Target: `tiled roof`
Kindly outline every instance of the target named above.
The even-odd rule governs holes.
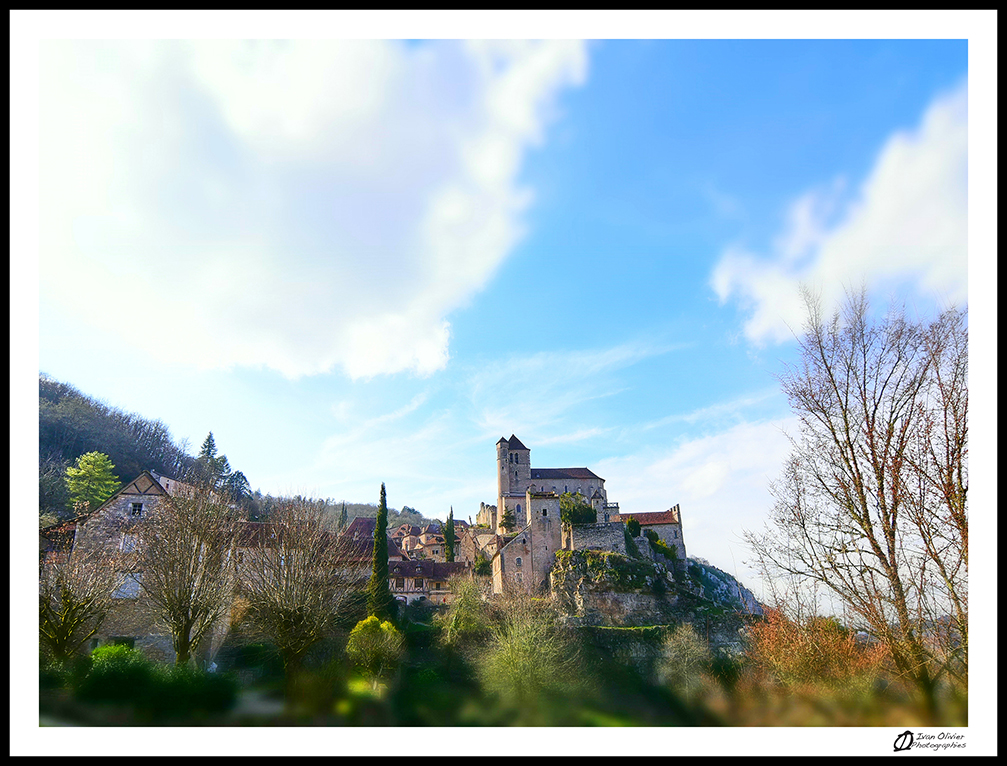
[[[588,468],[531,468],[531,479],[601,479]]]
[[[359,517],[355,517],[346,528],[345,533],[355,539],[361,539],[366,538],[373,541],[377,521],[375,518]]]
[[[610,515],[610,521],[620,521],[624,522],[634,518],[643,526],[662,524],[680,523],[680,519],[678,511],[674,508],[660,512],[650,512],[631,514],[614,514]]]
[[[507,439],[508,447],[511,450],[521,450],[530,451],[513,433],[508,441]]]
[[[466,572],[468,568],[466,562],[438,562],[430,560],[414,560],[405,562],[389,562],[389,575],[395,577],[416,576],[433,579],[445,580],[452,576]]]

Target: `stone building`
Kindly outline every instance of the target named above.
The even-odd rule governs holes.
[[[190,489],[189,485],[151,471],[144,471],[94,511],[74,519],[72,547],[84,550],[103,550],[122,554],[119,583],[113,594],[116,604],[91,642],[92,647],[107,643],[121,643],[139,649],[152,658],[173,662],[175,655],[170,637],[152,616],[150,605],[140,587],[144,573],[133,565],[132,554],[137,544],[136,527],[167,498]],[[210,655],[223,639],[223,632],[217,631],[192,653],[198,660]]]
[[[525,496],[527,492],[577,493],[586,498],[601,518],[607,513],[618,513],[618,505],[608,503],[604,480],[585,467],[573,468],[535,468],[531,466],[530,450],[513,433],[510,439],[502,438],[497,442],[498,503],[496,507],[481,505],[479,518],[490,522],[489,526],[499,532],[505,532],[500,527],[503,513],[508,510],[513,511],[518,530],[527,525],[529,521]]]
[[[465,556],[474,556],[490,550],[490,543],[496,549],[486,557],[491,559],[493,592],[497,594],[512,592],[537,592],[549,588],[550,574],[558,550],[599,550],[626,554],[624,523],[633,518],[640,522],[642,530],[651,529],[666,543],[677,551],[680,561],[686,561],[679,506],[657,513],[620,514],[618,503],[609,503],[603,479],[588,468],[532,468],[529,449],[513,433],[510,439],[502,438],[496,443],[497,457],[498,501],[496,506],[481,503],[476,522],[486,525],[483,545],[477,544],[479,527],[474,528],[471,542],[466,541],[462,547]],[[560,494],[577,493],[586,498],[595,511],[597,522],[588,524],[563,525],[560,516]],[[517,531],[503,529],[502,517],[505,510],[513,511]],[[637,545],[642,555],[650,556],[650,546]]]
[[[679,561],[683,563],[686,559],[686,550],[682,530],[680,506],[677,504],[666,511],[628,514],[615,514],[611,517],[613,521],[626,522],[633,519],[639,522],[643,530],[653,530],[663,542],[677,551]]]

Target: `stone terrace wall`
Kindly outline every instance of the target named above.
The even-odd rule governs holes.
[[[570,542],[569,549],[574,550],[603,550],[612,551],[626,555],[623,525],[619,522],[600,522],[592,524],[572,524],[569,535]]]

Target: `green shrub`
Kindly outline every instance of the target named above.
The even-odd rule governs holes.
[[[477,576],[492,576],[492,563],[486,556],[481,553],[477,554],[473,569],[473,573]]]
[[[629,523],[628,522],[624,528],[624,537],[627,555],[636,558],[640,558],[641,556],[640,552],[634,540],[629,527]],[[636,522],[638,529],[639,527],[638,521]],[[635,522],[635,520],[631,520],[631,522]]]
[[[185,718],[195,714],[205,713],[209,714],[222,712],[232,708],[237,696],[237,683],[230,675],[213,674],[185,666],[166,666],[156,668],[150,690],[152,695],[141,703],[140,707],[161,718]]]
[[[232,665],[235,670],[252,670],[260,680],[276,680],[284,677],[283,661],[276,647],[271,644],[261,643],[252,643],[235,648],[232,657]]]
[[[92,653],[93,664],[89,672],[80,679],[76,688],[76,696],[83,700],[98,702],[108,702],[130,704],[141,703],[150,698],[152,690],[154,671],[152,664],[139,652],[122,645],[106,645],[95,649]]]
[[[349,636],[347,651],[349,658],[369,676],[377,688],[378,680],[389,674],[397,667],[404,650],[404,638],[391,622],[381,621],[374,615],[358,623]]]
[[[640,522],[636,519],[632,518],[626,522],[626,528],[631,538],[639,537],[641,530]]]

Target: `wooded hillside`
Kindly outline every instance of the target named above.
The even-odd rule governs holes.
[[[187,453],[185,445],[176,444],[164,423],[121,410],[84,394],[73,386],[58,381],[44,374],[39,374],[39,515],[50,514],[60,519],[73,516],[66,481],[66,470],[82,455],[90,451],[107,454],[121,483],[129,482],[145,469],[172,477],[182,478],[197,464],[197,458]],[[251,519],[265,520],[273,508],[286,498],[262,493],[257,490],[244,498],[243,504]],[[432,521],[405,505],[400,512],[389,508],[389,527],[405,523],[423,525]],[[345,506],[347,521],[359,516],[374,517],[377,512],[377,504],[346,502]],[[321,502],[337,524],[342,513],[343,501],[330,498]]]

